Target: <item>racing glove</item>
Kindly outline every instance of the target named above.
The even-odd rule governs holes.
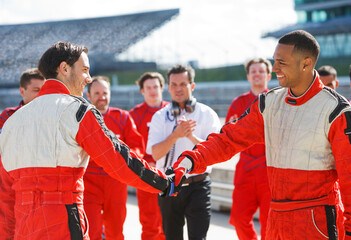
[[[169,182],[169,186],[164,192],[159,195],[162,197],[173,196],[177,196],[177,195],[181,188],[182,184],[182,183],[186,178],[185,174],[191,171],[193,166],[193,162],[188,158],[184,156],[180,156],[182,157],[179,157],[176,163],[174,163],[173,167],[168,167],[165,173],[167,175]]]
[[[169,196],[176,197],[181,188],[182,184],[182,183],[185,179],[186,178],[185,175],[182,175],[178,184],[175,184],[176,174],[173,168],[172,167],[168,167],[165,173],[167,177],[169,182],[169,186],[163,192],[159,194],[162,197],[167,197]]]
[[[193,161],[187,157],[185,156],[180,156],[177,161],[173,164],[173,167],[175,175],[175,185],[177,186],[180,184],[183,177],[184,176],[192,170],[193,166]]]

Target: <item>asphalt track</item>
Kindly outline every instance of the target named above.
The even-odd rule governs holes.
[[[233,226],[228,223],[229,217],[229,213],[227,213],[212,211],[211,222],[207,237],[207,240],[238,240]],[[127,211],[127,217],[124,226],[124,232],[125,240],[136,240],[140,239],[141,233],[141,226],[138,217],[138,209],[136,196],[133,194],[128,194]],[[259,233],[259,224],[255,220],[255,228]],[[186,228],[184,231],[184,240],[188,240],[186,232]]]

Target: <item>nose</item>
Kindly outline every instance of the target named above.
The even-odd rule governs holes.
[[[88,77],[87,75],[86,81],[87,83],[91,83],[92,81],[92,79],[90,74],[88,71]]]
[[[272,67],[272,72],[277,72],[278,67],[277,66],[276,62],[275,61]]]
[[[178,86],[175,86],[175,90],[178,91],[180,91],[184,88],[180,85],[176,85]]]

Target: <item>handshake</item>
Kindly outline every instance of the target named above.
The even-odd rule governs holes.
[[[185,174],[191,171],[193,166],[193,165],[192,161],[188,158],[184,156],[181,156],[177,161],[173,166],[174,167],[168,167],[165,173],[167,177],[169,182],[169,185],[162,193],[158,194],[162,197],[166,197],[171,196],[176,197],[181,188],[182,184],[182,183],[186,178]]]

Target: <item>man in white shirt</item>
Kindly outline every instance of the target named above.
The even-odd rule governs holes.
[[[169,70],[167,74],[168,82],[168,89],[172,99],[172,103],[155,113],[151,121],[149,135],[146,152],[152,155],[156,162],[156,167],[161,170],[164,171],[176,161],[178,156],[185,150],[190,150],[198,143],[205,140],[210,133],[218,132],[221,126],[218,116],[212,109],[205,105],[197,102],[192,95],[195,86],[194,79],[195,73],[193,69],[188,66],[176,65]],[[206,239],[206,235],[209,227],[211,203],[210,202],[210,179],[208,176],[210,170],[208,167],[205,173],[199,174],[189,174],[187,179],[183,182],[181,190],[176,198],[159,198],[159,202],[163,223],[163,229],[167,240],[183,240],[183,228],[186,217],[187,222],[188,234],[189,240],[196,239]]]

